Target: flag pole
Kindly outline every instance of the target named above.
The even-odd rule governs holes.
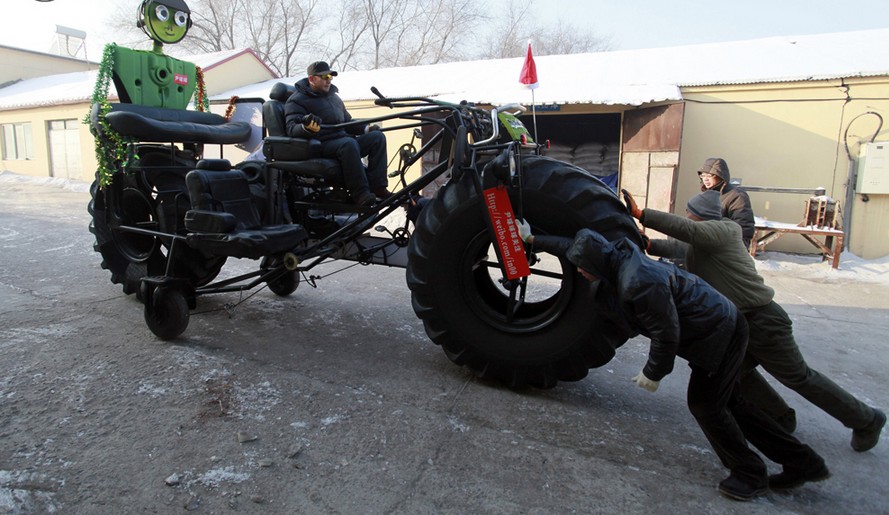
[[[532,120],[534,132],[533,136],[535,144],[539,144],[538,139],[536,112],[536,100],[534,90],[539,86],[536,68],[533,58],[531,46],[531,41],[529,38],[526,55],[520,75],[519,82],[531,89],[532,97]]]

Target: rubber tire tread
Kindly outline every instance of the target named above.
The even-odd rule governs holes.
[[[190,317],[188,303],[183,293],[175,288],[165,288],[157,287],[153,295],[154,310],[150,309],[147,301],[144,306],[144,318],[147,326],[158,338],[165,341],[178,337],[187,329]]]
[[[140,292],[140,284],[143,277],[163,272],[165,259],[158,247],[145,262],[133,262],[119,251],[113,239],[112,230],[108,221],[105,198],[105,190],[99,187],[98,181],[94,181],[91,185],[90,190],[91,197],[87,210],[91,217],[88,230],[95,236],[94,250],[102,256],[101,268],[111,271],[111,280],[113,284],[121,284],[123,293],[128,295]]]
[[[605,365],[614,355],[614,350],[631,336],[623,329],[596,313],[592,303],[596,288],[575,274],[570,279],[575,286],[568,309],[569,313],[534,334],[512,334],[498,329],[467,312],[467,299],[461,297],[459,282],[454,271],[456,257],[471,237],[486,229],[481,198],[475,191],[470,177],[466,176],[460,182],[447,184],[422,211],[408,246],[407,283],[411,291],[412,306],[432,341],[441,346],[450,360],[459,365],[465,365],[481,378],[498,380],[510,387],[532,386],[549,389],[561,381],[575,381],[585,378],[590,368]],[[549,158],[535,156],[523,158],[523,191],[525,216],[537,234],[545,233],[571,237],[581,228],[588,227],[598,231],[611,241],[626,237],[638,245],[642,242],[637,227],[617,195],[606,185],[584,170]]]

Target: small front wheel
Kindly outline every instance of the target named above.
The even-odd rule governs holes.
[[[268,288],[274,293],[279,296],[285,297],[290,295],[297,290],[299,282],[298,272],[294,271],[286,271],[284,274],[267,282]]]
[[[150,298],[144,304],[144,318],[150,330],[161,340],[170,340],[182,334],[187,328],[189,321],[189,308],[185,296],[179,289],[166,287],[157,287]]]

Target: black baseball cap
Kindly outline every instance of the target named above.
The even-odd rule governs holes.
[[[338,72],[331,70],[329,64],[324,61],[316,61],[309,65],[307,69],[307,74],[308,76],[329,74],[333,76],[337,76]]]

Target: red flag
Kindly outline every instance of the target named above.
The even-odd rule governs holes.
[[[532,53],[530,40],[529,42],[526,57],[520,74],[519,81],[520,83],[525,85],[530,89],[535,89],[539,86],[536,68]]]

